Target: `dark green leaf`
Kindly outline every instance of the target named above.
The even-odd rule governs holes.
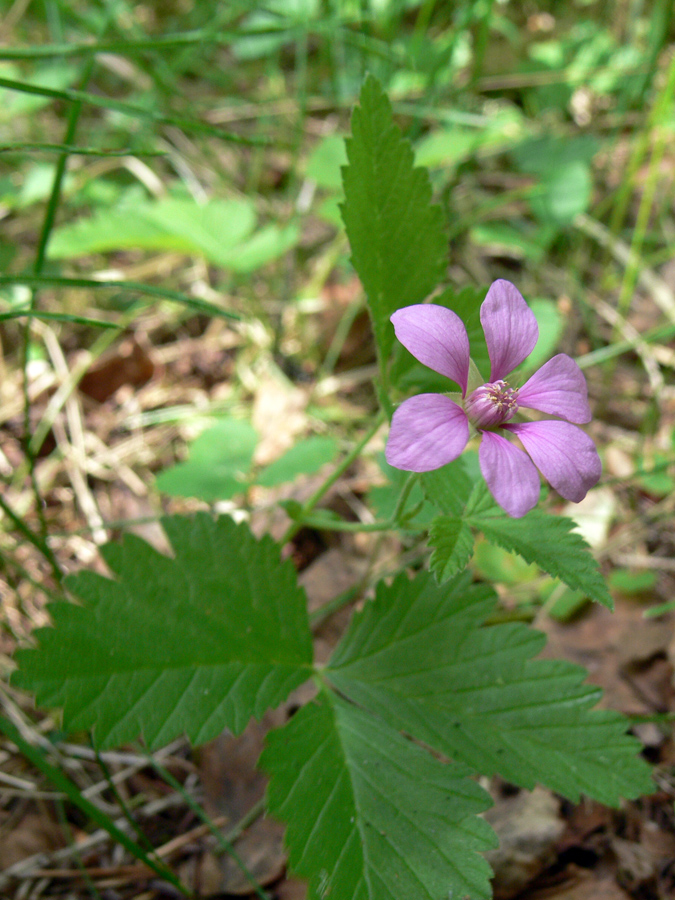
[[[310,880],[310,900],[329,897],[339,900],[405,900],[415,897],[444,900],[450,897],[490,898],[488,863],[476,852],[494,847],[494,834],[478,814],[491,804],[488,795],[469,777],[466,767],[442,763],[378,719],[337,698],[324,695],[298,712],[283,729],[270,733],[260,764],[272,775],[267,794],[269,810],[287,823],[286,839],[292,869]]]
[[[586,541],[574,530],[575,524],[571,519],[560,516],[551,516],[537,510],[532,511],[522,518],[516,519],[506,516],[495,508],[485,510],[467,511],[467,523],[482,532],[488,540],[510,551],[515,551],[530,563],[535,563],[547,573],[561,579],[569,588],[581,590],[591,599],[613,609],[613,602],[604,579]]]
[[[433,550],[429,563],[431,571],[435,573],[439,582],[446,581],[466,567],[473,553],[474,543],[473,533],[468,525],[462,519],[445,516],[439,516],[433,521],[429,533],[429,543]]]
[[[66,730],[93,729],[98,745],[108,747],[131,741],[141,734],[152,747],[163,745],[184,731],[195,744],[209,740],[226,727],[238,734],[253,715],[259,718],[267,709],[278,704],[312,674],[312,647],[304,593],[298,586],[292,563],[280,561],[279,549],[268,536],[257,542],[246,525],[235,525],[228,516],[215,520],[204,513],[191,518],[177,516],[161,520],[175,555],[166,557],[135,536],[127,535],[120,544],[106,544],[101,550],[115,581],[87,571],[70,578],[68,586],[83,604],[60,602],[49,605],[54,626],[37,630],[38,647],[17,652],[18,669],[13,682],[35,693],[40,705],[63,707]]]
[[[326,668],[326,676],[344,696],[448,757],[470,765],[483,774],[498,773],[507,780],[531,789],[538,781],[576,801],[581,792],[608,804],[618,804],[620,797],[634,797],[652,789],[648,766],[637,756],[638,742],[626,735],[626,722],[618,713],[592,709],[602,692],[582,682],[587,674],[582,668],[563,662],[531,659],[543,647],[545,636],[520,623],[483,626],[497,599],[487,586],[472,585],[465,574],[439,587],[427,573],[410,580],[403,574],[390,586],[379,585],[376,598],[355,614],[346,634]]]
[[[471,460],[467,453],[452,462],[438,469],[427,472],[421,474],[420,479],[424,493],[428,500],[444,513],[453,516],[461,516],[474,486],[474,474],[470,472]]]
[[[353,264],[363,284],[368,300],[377,345],[381,360],[388,360],[393,344],[394,332],[388,318],[398,308],[420,302],[435,288],[443,275],[447,252],[441,208],[431,203],[432,191],[427,171],[414,166],[414,155],[409,142],[402,137],[400,130],[393,120],[390,103],[376,79],[370,75],[363,85],[358,106],[352,116],[352,134],[346,142],[349,165],[343,169],[344,202],[342,212],[351,247]]]

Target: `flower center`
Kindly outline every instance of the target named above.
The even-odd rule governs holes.
[[[465,402],[465,410],[470,420],[477,429],[490,429],[509,421],[517,411],[518,389],[511,388],[506,381],[500,380],[493,383],[485,383],[472,392]]]

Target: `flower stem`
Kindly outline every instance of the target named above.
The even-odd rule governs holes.
[[[408,476],[397,502],[392,518],[394,526],[402,520],[402,515],[410,495],[412,489],[417,481],[418,473],[411,472]]]
[[[305,523],[305,519],[340,477],[349,467],[376,433],[383,421],[383,415],[379,412],[372,427],[351,450],[326,480],[305,503],[301,508],[295,520],[291,522],[280,542],[282,546],[292,539]],[[356,523],[344,523],[348,524],[358,524]]]
[[[349,521],[317,515],[318,516],[303,516],[301,525],[321,530],[356,533],[369,532],[381,532],[395,529],[398,525],[397,520],[392,519],[370,523],[365,523],[358,521]],[[416,528],[411,530],[418,531],[421,529]]]

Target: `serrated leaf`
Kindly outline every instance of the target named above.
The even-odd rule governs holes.
[[[444,513],[454,517],[461,515],[472,492],[474,484],[473,474],[470,469],[470,461],[469,454],[465,454],[450,463],[438,469],[422,473],[420,479],[424,493],[428,500]]]
[[[547,573],[562,580],[569,588],[581,590],[591,599],[613,609],[613,600],[586,541],[577,533],[572,530],[576,525],[571,519],[560,516],[551,516],[537,510],[532,511],[522,518],[516,519],[499,514],[483,514],[482,510],[477,514],[468,515],[466,522],[481,531],[488,540],[510,551],[515,551],[529,563],[535,563]]]
[[[284,728],[270,733],[260,764],[271,776],[267,797],[269,811],[287,823],[286,840],[291,868],[310,880],[310,900],[329,897],[339,900],[409,900],[414,897],[445,900],[449,897],[490,898],[489,865],[477,853],[495,846],[494,833],[478,815],[490,805],[489,797],[468,775],[467,767],[443,763],[372,715],[326,694],[299,711]]]
[[[258,542],[245,524],[236,525],[228,516],[215,520],[203,513],[192,518],[177,516],[161,520],[175,556],[166,557],[135,536],[127,535],[121,543],[104,545],[101,551],[116,580],[85,571],[68,580],[68,587],[83,603],[56,602],[49,607],[54,626],[37,630],[38,648],[17,651],[19,668],[13,679],[16,685],[35,693],[39,704],[64,708],[64,727],[69,730],[93,728],[98,746],[111,747],[142,736],[154,748],[185,732],[195,744],[211,739],[226,727],[240,733],[252,716],[260,717],[269,708],[277,705],[311,675],[312,645],[304,597],[291,562],[281,562],[278,548],[268,536]]]
[[[398,308],[420,302],[435,288],[443,275],[447,254],[447,241],[441,208],[431,203],[432,193],[427,170],[415,168],[413,149],[394,122],[389,100],[376,79],[370,75],[364,83],[360,96],[360,105],[354,109],[351,126],[353,132],[346,142],[348,165],[343,170],[344,203],[342,213],[352,252],[352,261],[366,292],[380,359],[388,361],[395,333],[388,317]]]
[[[228,499],[245,490],[247,476],[251,467],[253,455],[258,439],[256,432],[248,422],[232,418],[226,418],[205,431],[191,444],[187,461],[179,463],[164,470],[157,476],[156,483],[159,490],[171,496],[194,497],[209,503]]]
[[[375,599],[354,615],[348,630],[325,670],[326,676],[346,698],[454,760],[466,763],[482,774],[498,773],[505,779],[531,789],[538,781],[576,801],[582,792],[605,803],[617,805],[621,796],[632,798],[652,789],[648,766],[637,756],[638,742],[626,735],[626,723],[618,713],[593,709],[601,690],[582,683],[587,673],[580,667],[564,662],[531,659],[543,647],[545,636],[522,624],[510,623],[487,627],[482,624],[495,606],[496,596],[487,586],[472,584],[465,574],[439,587],[426,572],[411,581],[403,574],[389,586],[379,585]]]
[[[474,545],[473,533],[468,525],[462,519],[445,516],[439,516],[432,522],[429,532],[429,543],[433,550],[429,563],[430,568],[435,574],[439,582],[446,581],[464,569],[472,556]]]

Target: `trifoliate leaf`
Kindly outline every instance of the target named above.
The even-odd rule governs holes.
[[[429,532],[429,543],[433,550],[429,563],[431,571],[435,573],[439,582],[446,581],[465,568],[473,553],[474,545],[474,538],[471,529],[462,519],[445,516],[439,516],[432,523]]]
[[[427,573],[410,580],[402,574],[389,586],[379,585],[376,598],[355,614],[348,630],[325,670],[326,677],[345,697],[450,758],[469,765],[482,774],[497,773],[512,782],[531,789],[538,781],[576,801],[582,792],[605,803],[617,805],[621,797],[633,798],[652,789],[648,766],[636,756],[638,742],[626,735],[626,722],[618,713],[592,709],[602,692],[583,683],[586,673],[581,667],[559,661],[531,660],[546,642],[543,635],[520,623],[483,626],[497,599],[487,586],[472,585],[465,574],[439,587]]]
[[[363,85],[358,106],[352,116],[352,134],[346,142],[349,165],[343,169],[344,202],[342,212],[352,252],[352,261],[366,292],[380,359],[389,360],[395,334],[388,318],[397,308],[421,302],[437,285],[443,275],[447,252],[447,243],[441,208],[431,203],[432,192],[427,170],[414,167],[414,152],[393,120],[390,103],[377,80],[370,75]]]
[[[268,789],[268,809],[287,824],[286,840],[292,870],[310,880],[310,900],[330,897],[339,900],[409,900],[413,897],[446,900],[449,896],[474,900],[490,897],[489,866],[478,853],[495,845],[494,835],[487,823],[477,815],[492,803],[486,793],[468,776],[468,768],[453,763],[445,764],[377,718],[333,696],[324,695],[298,712],[283,729],[270,733],[260,763],[272,777]]]
[[[101,548],[115,581],[87,571],[68,579],[68,587],[83,605],[59,601],[49,606],[54,626],[37,630],[38,647],[17,652],[18,669],[13,683],[35,693],[39,704],[63,708],[66,730],[93,728],[98,745],[108,747],[136,739],[140,733],[152,747],[163,745],[184,731],[195,744],[211,739],[226,727],[240,733],[252,716],[260,717],[269,708],[277,705],[311,675],[312,647],[304,593],[298,586],[292,563],[280,561],[279,549],[268,536],[256,541],[246,524],[236,525],[228,516],[215,520],[204,513],[193,518],[177,516],[161,520],[175,555],[166,557],[135,536],[127,535],[122,542]]]
[[[509,518],[492,506],[492,510],[471,512],[466,519],[469,525],[481,531],[488,540],[510,551],[515,551],[530,563],[535,563],[548,574],[559,578],[571,588],[581,590],[591,599],[613,609],[613,601],[596,562],[585,540],[573,530],[575,523],[569,518],[558,516],[550,516],[535,509],[521,519]]]

